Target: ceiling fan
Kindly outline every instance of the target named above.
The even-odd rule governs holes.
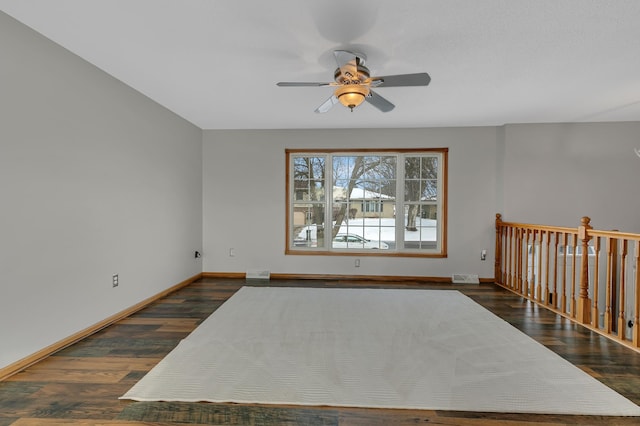
[[[372,88],[410,86],[427,86],[432,78],[426,73],[405,74],[375,77],[371,77],[369,70],[365,65],[365,56],[345,50],[335,50],[334,54],[338,67],[334,74],[335,82],[279,82],[276,86],[285,87],[305,87],[328,86],[336,87],[334,94],[316,109],[315,113],[324,113],[330,110],[335,104],[340,103],[352,111],[365,100],[382,112],[389,112],[396,106],[372,90]]]

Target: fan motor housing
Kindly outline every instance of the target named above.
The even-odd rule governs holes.
[[[340,68],[337,68],[334,74],[334,78],[336,82],[343,85],[354,84],[361,84],[367,80],[370,76],[370,72],[368,68],[363,65],[357,64],[357,74],[354,76],[347,74],[343,74]]]

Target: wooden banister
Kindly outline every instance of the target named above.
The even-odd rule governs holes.
[[[640,351],[640,234],[615,231],[593,230],[589,216],[581,217],[580,225],[574,228],[503,221],[502,214],[496,214],[495,224],[496,230],[494,274],[497,284],[569,319],[634,349]]]

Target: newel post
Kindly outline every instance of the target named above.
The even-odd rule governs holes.
[[[498,284],[502,284],[501,269],[501,249],[502,245],[501,236],[502,231],[501,226],[502,221],[501,218],[501,214],[496,214],[495,224],[496,230],[496,237],[494,271],[494,281]]]
[[[580,283],[580,289],[577,303],[576,320],[584,324],[589,324],[590,322],[591,301],[589,298],[588,290],[589,280],[589,242],[592,237],[588,232],[593,228],[590,224],[590,218],[585,216],[581,218],[581,224],[578,228],[578,237],[582,243],[582,247]]]

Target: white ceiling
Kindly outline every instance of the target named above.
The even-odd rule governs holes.
[[[325,128],[385,128],[494,125],[531,122],[640,121],[640,0],[323,0],[0,0],[0,9],[200,127],[208,129]],[[428,87],[377,88],[377,92],[397,106],[392,112],[382,113],[366,103],[352,111],[338,105],[324,115],[312,112],[333,93],[330,87],[277,88],[277,81],[332,81],[336,66],[332,52],[340,48],[364,52],[372,75],[428,72],[433,80]]]

